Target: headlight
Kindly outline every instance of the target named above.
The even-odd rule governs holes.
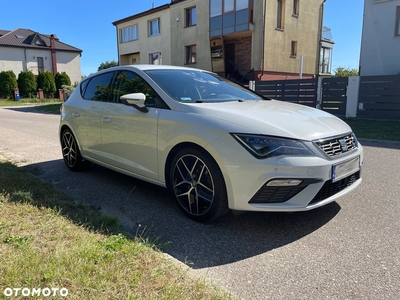
[[[232,134],[234,138],[238,140],[250,153],[258,158],[269,158],[279,156],[316,156],[303,142],[297,140],[281,138],[258,135],[242,134]]]

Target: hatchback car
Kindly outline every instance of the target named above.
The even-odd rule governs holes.
[[[89,76],[80,83],[62,107],[59,131],[64,161],[68,168],[74,171],[83,169],[91,162],[134,177],[169,189],[183,213],[194,220],[203,222],[223,216],[230,209],[240,211],[273,211],[282,212],[305,211],[323,206],[354,190],[361,182],[361,168],[363,160],[363,149],[349,126],[335,116],[314,108],[265,98],[225,78],[210,72],[189,68],[154,65],[136,65],[110,68]]]

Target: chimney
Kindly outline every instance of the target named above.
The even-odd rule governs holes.
[[[58,40],[55,34],[51,34],[50,39],[51,54],[52,66],[53,75],[55,76],[57,72],[57,63],[56,54],[55,43],[56,39]]]

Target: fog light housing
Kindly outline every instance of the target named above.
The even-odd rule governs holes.
[[[300,185],[303,181],[304,180],[294,179],[274,179],[276,180],[272,180],[267,183],[266,186],[272,186],[283,187],[292,186],[296,186]]]

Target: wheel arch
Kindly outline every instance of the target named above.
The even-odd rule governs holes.
[[[195,148],[201,151],[211,159],[213,160],[220,170],[223,176],[225,182],[225,186],[227,183],[226,178],[225,178],[223,169],[213,156],[208,150],[201,146],[195,143],[191,142],[181,142],[173,147],[168,154],[164,168],[164,170],[165,182],[168,189],[170,189],[170,185],[169,174],[170,169],[173,159],[178,152],[182,149],[190,147]]]

